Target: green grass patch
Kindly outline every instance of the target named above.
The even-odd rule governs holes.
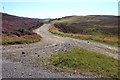
[[[67,52],[55,54],[54,53],[51,57],[51,64],[55,66],[55,67],[59,67],[59,68],[63,69],[63,71],[69,70],[67,71],[72,71],[76,70],[77,72],[82,73],[93,75],[99,75],[97,76],[107,77],[118,78],[118,60],[116,60],[110,57],[106,56],[102,54],[97,53],[90,51],[89,51],[82,49],[76,48],[72,50]]]
[[[75,16],[68,18],[59,20],[56,22],[62,23],[66,23],[79,22],[96,22],[100,21],[100,20],[93,17],[87,16]],[[91,20],[91,18],[92,18],[92,19]]]

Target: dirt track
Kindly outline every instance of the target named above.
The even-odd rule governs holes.
[[[2,76],[4,78],[24,78],[22,77],[27,78],[53,78],[72,77],[74,78],[91,77],[93,76],[86,76],[79,74],[67,74],[59,72],[57,73],[52,72],[48,70],[45,70],[41,68],[37,69],[29,66],[29,67],[24,65],[29,64],[30,64],[29,58],[37,56],[36,55],[37,52],[37,55],[42,56],[53,53],[64,51],[68,50],[75,47],[78,47],[93,51],[104,54],[108,56],[110,56],[116,59],[118,59],[118,49],[119,48],[108,45],[95,42],[90,42],[82,40],[74,39],[66,37],[57,36],[52,34],[48,31],[51,26],[51,24],[45,24],[39,28],[33,31],[36,32],[38,35],[39,33],[42,37],[42,41],[37,43],[31,44],[17,45],[3,46],[2,57]],[[22,52],[25,52],[25,55],[22,54]]]

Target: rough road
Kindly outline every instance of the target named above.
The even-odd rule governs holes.
[[[45,24],[39,28],[33,31],[36,33],[42,36],[42,40],[41,41],[37,43],[20,45],[15,45],[3,46],[2,50],[2,77],[5,78],[65,78],[63,77],[71,78],[69,77],[75,78],[79,78],[92,77],[94,76],[90,76],[79,74],[73,74],[65,73],[67,74],[60,72],[51,72],[51,71],[46,69],[46,70],[42,68],[35,68],[30,66],[26,66],[26,65],[31,64],[30,58],[31,59],[32,57],[36,57],[36,54],[40,56],[44,56],[45,55],[54,53],[68,50],[75,47],[79,47],[87,50],[94,51],[101,54],[106,54],[104,55],[110,56],[116,59],[118,59],[118,49],[119,48],[108,45],[100,43],[94,42],[90,42],[83,40],[74,39],[66,37],[57,36],[52,34],[48,31],[51,26],[52,28],[52,25],[50,24]]]

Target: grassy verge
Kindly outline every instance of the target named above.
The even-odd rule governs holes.
[[[27,44],[37,42],[41,40],[41,37],[37,35],[25,36],[18,37],[16,36],[9,36],[3,35],[2,38],[2,45],[7,45],[20,44]]]
[[[84,74],[92,75],[96,75],[98,76],[107,77],[118,78],[118,61],[110,57],[105,56],[105,55],[89,51],[82,49],[80,49],[76,48],[72,50],[67,52],[64,52],[64,54],[62,53],[54,54],[51,56],[51,60],[50,64],[54,65],[54,66],[59,68],[63,70],[63,71],[72,72],[70,71]]]
[[[103,34],[94,35],[80,34],[66,33],[60,32],[57,28],[53,27],[49,29],[50,32],[57,35],[68,37],[76,38],[77,39],[88,40],[100,42],[108,44],[115,46],[120,46],[120,42],[118,38],[119,37],[113,36],[109,35],[111,36],[101,35]]]

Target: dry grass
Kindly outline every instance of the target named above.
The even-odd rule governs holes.
[[[105,35],[97,34],[99,35],[92,35],[84,34],[80,34],[66,33],[60,32],[58,28],[54,27],[53,27],[49,29],[50,32],[54,34],[56,34],[62,36],[75,38],[84,40],[88,40],[100,42],[105,43],[116,46],[119,46],[120,42],[118,37],[117,36]]]
[[[37,42],[41,40],[41,37],[40,36],[35,34],[36,35],[27,35],[19,37],[14,35],[6,36],[8,35],[3,35],[2,38],[2,45],[6,45],[19,44],[25,44]]]

